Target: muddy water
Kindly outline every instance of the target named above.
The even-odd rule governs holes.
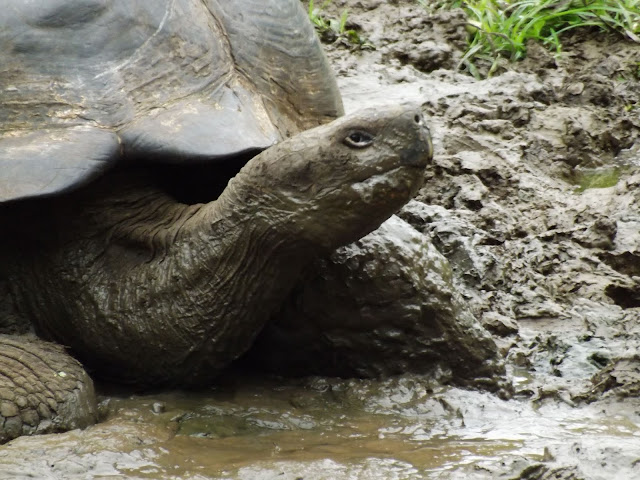
[[[113,396],[105,401],[106,421],[84,431],[18,439],[0,448],[0,478],[83,479],[87,478],[194,479],[280,479],[285,480],[362,479],[493,478],[497,474],[519,474],[528,468],[546,468],[558,460],[564,465],[580,462],[582,471],[593,471],[591,478],[640,478],[634,466],[640,455],[640,403],[604,404],[576,407],[563,402],[530,399],[500,400],[494,395],[438,386],[426,378],[407,376],[382,381],[311,379],[298,382],[244,378],[207,393],[169,393],[141,396]],[[514,371],[514,380],[522,386],[529,380]],[[608,466],[598,459],[607,452]]]

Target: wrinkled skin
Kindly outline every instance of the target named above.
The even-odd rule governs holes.
[[[471,385],[496,390],[500,385],[500,378],[505,372],[501,356],[490,334],[480,326],[453,284],[450,264],[425,236],[396,216],[392,216],[377,229],[361,239],[335,250],[329,257],[317,259],[305,273],[272,321],[264,328],[245,360],[252,367],[284,375],[310,375],[364,377],[385,377],[412,372],[422,373],[444,368],[451,370],[450,381],[467,386]]]
[[[114,172],[72,195],[42,202],[5,205],[3,225],[18,225],[20,230],[6,239],[0,249],[16,311],[33,322],[41,334],[70,347],[85,365],[102,378],[140,385],[190,385],[206,383],[250,346],[256,334],[289,293],[302,269],[316,257],[363,236],[374,229],[412,197],[422,183],[422,172],[432,154],[429,135],[417,108],[390,107],[353,114],[291,138],[251,159],[216,200],[207,204],[186,205],[178,202],[155,184],[152,175],[143,169]]]

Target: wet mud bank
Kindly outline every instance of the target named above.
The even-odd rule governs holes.
[[[111,394],[102,398],[103,422],[86,430],[18,439],[0,447],[0,478],[128,478],[336,480],[359,479],[640,479],[640,86],[637,69],[640,46],[602,32],[579,32],[565,38],[560,58],[533,44],[527,59],[483,81],[455,70],[464,52],[465,20],[461,11],[429,13],[411,1],[333,0],[326,13],[336,16],[349,7],[349,21],[376,49],[353,50],[340,42],[326,46],[348,111],[374,105],[403,102],[420,104],[430,126],[436,151],[422,191],[397,215],[442,254],[451,267],[451,281],[471,315],[490,332],[506,364],[507,395],[443,384],[436,375],[407,374],[377,381],[313,377],[297,380],[259,376],[228,378],[211,392],[146,395]]]
[[[0,478],[94,479],[113,478],[157,479],[324,479],[475,479],[520,478],[524,479],[637,478],[637,452],[640,403],[636,400],[621,402],[615,400],[577,405],[563,395],[501,400],[495,394],[443,386],[428,378],[412,375],[383,380],[342,380],[320,377],[297,381],[259,378],[235,380],[205,394],[170,393],[142,396],[109,396],[106,420],[92,427],[62,434],[21,437],[0,448]],[[514,375],[513,380],[523,387],[528,377]]]
[[[558,57],[531,43],[527,59],[488,79],[477,80],[453,71],[463,53],[464,17],[461,12],[440,12],[424,18],[419,7],[409,2],[382,3],[371,11],[354,2],[336,2],[337,11],[348,6],[354,27],[360,26],[380,48],[361,54],[357,61],[332,51],[349,111],[368,101],[418,101],[429,115],[434,134],[435,162],[417,199],[397,214],[427,236],[451,264],[456,283],[476,317],[494,334],[505,356],[514,386],[514,401],[524,408],[534,407],[549,424],[539,426],[552,442],[564,437],[548,425],[561,426],[565,422],[544,409],[566,409],[565,415],[590,418],[591,429],[599,422],[610,423],[618,411],[627,423],[629,443],[613,441],[603,430],[600,444],[563,442],[563,447],[545,446],[544,465],[507,473],[510,456],[503,457],[503,468],[479,463],[470,478],[495,478],[499,475],[527,478],[606,478],[609,473],[620,478],[640,478],[633,446],[640,441],[637,418],[640,305],[640,123],[638,115],[640,87],[635,59],[640,53],[640,45],[597,31],[578,32],[564,38],[564,53]],[[456,478],[455,473],[442,473],[442,478]]]

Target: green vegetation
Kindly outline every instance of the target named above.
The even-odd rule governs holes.
[[[588,169],[581,169],[574,172],[573,182],[576,186],[576,192],[580,193],[588,189],[601,188],[608,188],[616,185],[620,179],[623,168],[619,167],[606,167],[608,168]]]
[[[477,74],[474,62],[481,59],[490,63],[489,76],[496,68],[501,57],[515,61],[525,57],[527,42],[532,40],[541,42],[560,54],[562,47],[559,35],[568,30],[583,27],[591,27],[618,33],[633,41],[640,43],[640,0],[461,0],[441,0],[442,8],[461,6],[468,15],[468,27],[470,34],[470,45],[461,62],[473,75]],[[422,5],[431,5],[430,0],[416,0]]]
[[[332,0],[325,0],[319,7],[315,7],[313,0],[309,0],[308,15],[322,41],[326,43],[334,43],[341,42],[347,45],[362,48],[370,48],[373,46],[362,39],[356,30],[347,28],[348,10],[344,10],[339,18],[330,18],[325,14],[324,9],[330,4]]]

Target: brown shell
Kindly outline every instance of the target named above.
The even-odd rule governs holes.
[[[172,163],[212,161],[245,151],[265,148],[278,140],[341,115],[342,106],[335,80],[316,36],[298,0],[49,0],[45,2],[4,1],[0,16],[0,202],[63,192],[85,183],[125,157]]]

